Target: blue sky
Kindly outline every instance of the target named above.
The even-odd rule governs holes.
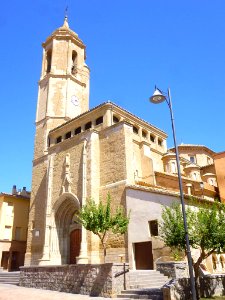
[[[216,152],[225,151],[225,113],[225,0],[191,0],[81,0],[54,0],[20,1],[13,0],[1,2],[0,20],[1,38],[0,57],[1,73],[0,71],[1,127],[0,165],[1,167],[0,192],[10,192],[13,184],[20,188],[25,186],[30,190],[31,182],[33,148],[35,129],[34,125],[38,87],[37,83],[40,77],[42,54],[41,43],[57,28],[63,24],[65,6],[69,5],[69,25],[87,45],[87,63],[91,71],[90,108],[108,100],[112,101],[168,133],[168,147],[173,146],[170,118],[167,104],[153,105],[148,100],[156,84],[163,90],[171,88],[178,143],[203,144]]]

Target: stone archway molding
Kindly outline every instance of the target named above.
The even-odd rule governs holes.
[[[50,254],[53,264],[63,264],[67,263],[68,259],[68,238],[65,234],[65,228],[69,229],[68,228],[74,209],[79,210],[81,206],[80,202],[77,196],[70,192],[63,192],[58,198],[52,207],[51,215],[50,220],[51,218],[51,244],[50,248],[51,254]]]
[[[70,192],[66,192],[62,194],[61,194],[57,200],[54,204],[52,208],[52,212],[54,216],[55,214],[62,203],[67,199],[69,199],[73,201],[75,206],[79,209],[80,209],[81,205],[79,200],[77,196],[74,194]]]

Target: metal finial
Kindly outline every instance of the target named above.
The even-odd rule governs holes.
[[[65,19],[68,18],[68,6],[67,4],[65,11]]]
[[[69,28],[68,21],[68,5],[67,5],[65,10],[65,14],[64,23],[62,27],[67,28]]]

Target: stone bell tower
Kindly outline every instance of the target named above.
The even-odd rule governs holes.
[[[25,264],[38,263],[43,260],[43,255],[45,244],[47,245],[48,235],[51,225],[48,220],[51,209],[51,192],[50,192],[52,176],[53,162],[52,154],[48,152],[48,136],[50,131],[55,128],[83,113],[89,109],[89,69],[85,63],[85,46],[76,33],[69,28],[67,17],[66,16],[63,26],[54,31],[46,40],[43,44],[43,55],[41,75],[39,82],[38,97],[36,117],[36,127],[35,144],[32,177],[32,185],[29,220],[28,228],[27,249],[25,259]]]
[[[88,110],[89,106],[89,70],[85,62],[86,55],[85,52],[85,46],[76,33],[69,28],[67,17],[65,17],[63,26],[54,31],[46,40],[43,44],[43,55],[41,77],[39,83],[38,99],[36,117],[36,129],[35,150],[34,159],[40,157],[46,153],[48,143],[47,138],[49,131],[67,121]]]

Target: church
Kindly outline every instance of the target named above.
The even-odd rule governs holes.
[[[170,251],[158,237],[158,225],[163,205],[169,206],[175,201],[180,201],[174,148],[168,149],[166,144],[167,134],[163,131],[115,104],[110,101],[89,109],[89,69],[85,62],[86,54],[86,46],[75,32],[71,30],[66,16],[63,26],[54,31],[43,44],[42,72],[39,82],[37,110],[36,115],[36,129],[32,179],[32,186],[25,265],[51,265],[99,263],[103,262],[103,252],[98,237],[82,228],[76,219],[76,212],[91,198],[97,201],[106,199],[107,192],[111,195],[113,208],[122,205],[127,213],[130,211],[130,221],[127,235],[111,235],[109,239],[106,261],[113,262],[127,261],[132,269],[154,269],[156,260],[170,257]],[[211,201],[218,197],[218,192],[214,162],[214,151],[202,145],[181,144],[179,148],[182,177],[186,204],[192,195],[203,201]],[[213,262],[209,261],[208,267],[213,272]]]

